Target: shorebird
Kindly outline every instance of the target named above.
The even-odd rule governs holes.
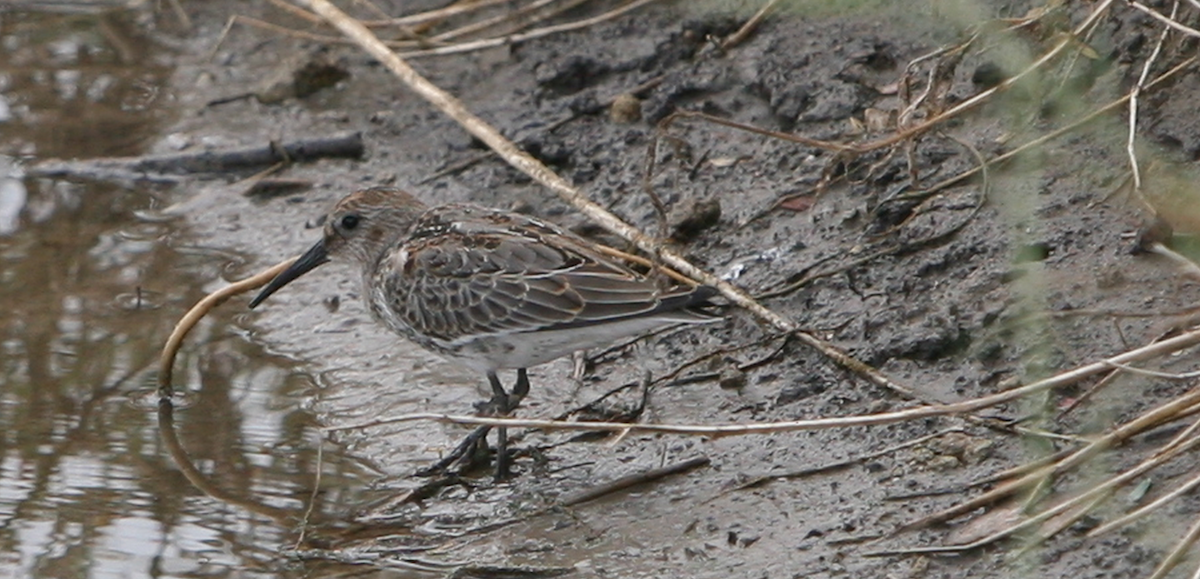
[[[514,410],[530,388],[526,369],[578,351],[599,346],[668,325],[708,323],[721,318],[701,309],[717,291],[708,286],[663,287],[655,278],[639,273],[596,249],[596,245],[555,225],[521,214],[467,204],[449,204],[430,208],[399,188],[378,187],[357,191],[340,200],[326,217],[322,239],[270,282],[249,304],[252,309],[286,284],[330,260],[349,260],[362,266],[363,299],[374,318],[391,331],[449,359],[486,374],[493,393],[490,408],[501,416]],[[496,476],[499,480],[510,476],[505,429],[497,429]],[[518,373],[511,393],[505,391],[496,372],[514,368]],[[486,436],[487,427],[477,429],[475,439]],[[466,441],[454,453],[470,449]]]

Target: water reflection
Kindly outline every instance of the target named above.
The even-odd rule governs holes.
[[[140,400],[162,342],[181,313],[214,286],[230,260],[218,253],[176,250],[189,245],[186,232],[171,224],[142,221],[134,216],[158,205],[156,191],[52,180],[20,181],[12,170],[0,176],[0,193],[14,182],[22,188],[0,196],[0,425],[0,577],[271,577],[340,575],[337,567],[305,568],[279,555],[296,541],[296,521],[265,518],[198,494],[161,448],[154,416]],[[54,16],[0,12],[0,154],[24,159],[138,154],[168,113],[158,107],[158,88],[168,72],[148,57],[152,53],[118,14]],[[315,494],[314,520],[341,518],[353,498],[342,489],[362,488],[356,465],[328,451],[318,463],[319,438],[299,403],[313,386],[305,376],[289,375],[287,361],[270,358],[236,334],[229,319],[219,313],[198,329],[179,361],[176,384],[192,390],[190,409],[177,413],[181,437],[202,469],[224,488],[300,515],[313,497],[314,473],[322,472],[321,492]],[[270,384],[284,384],[275,392],[263,389]]]

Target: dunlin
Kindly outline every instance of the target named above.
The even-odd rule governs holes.
[[[525,215],[467,204],[450,204],[431,208],[399,189],[379,187],[358,191],[340,200],[326,219],[322,239],[273,280],[250,302],[251,309],[294,279],[331,260],[349,259],[363,267],[363,297],[373,317],[392,331],[432,351],[486,374],[494,394],[490,405],[501,415],[512,411],[529,390],[526,369],[580,350],[592,348],[668,325],[706,323],[720,318],[700,310],[716,292],[709,286],[669,288],[596,250],[594,244],[557,226]],[[496,476],[504,479],[509,473],[504,430],[498,432]],[[518,370],[512,393],[506,393],[496,373],[503,369]]]

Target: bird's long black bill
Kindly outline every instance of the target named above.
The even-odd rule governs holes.
[[[328,255],[323,241],[319,241],[289,267],[278,275],[250,302],[249,307],[254,308],[278,290],[307,272],[329,261]]]

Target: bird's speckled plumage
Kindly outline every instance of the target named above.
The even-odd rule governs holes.
[[[581,349],[591,348],[670,324],[710,322],[717,318],[693,309],[715,293],[708,287],[664,289],[655,281],[594,250],[589,242],[552,224],[524,215],[466,204],[452,204],[429,208],[404,192],[389,188],[374,188],[357,192],[340,201],[326,219],[323,239],[291,269],[300,272],[282,274],[255,299],[254,305],[281,286],[329,259],[348,257],[363,266],[364,297],[374,317],[390,329],[425,347],[484,372],[538,365]]]

